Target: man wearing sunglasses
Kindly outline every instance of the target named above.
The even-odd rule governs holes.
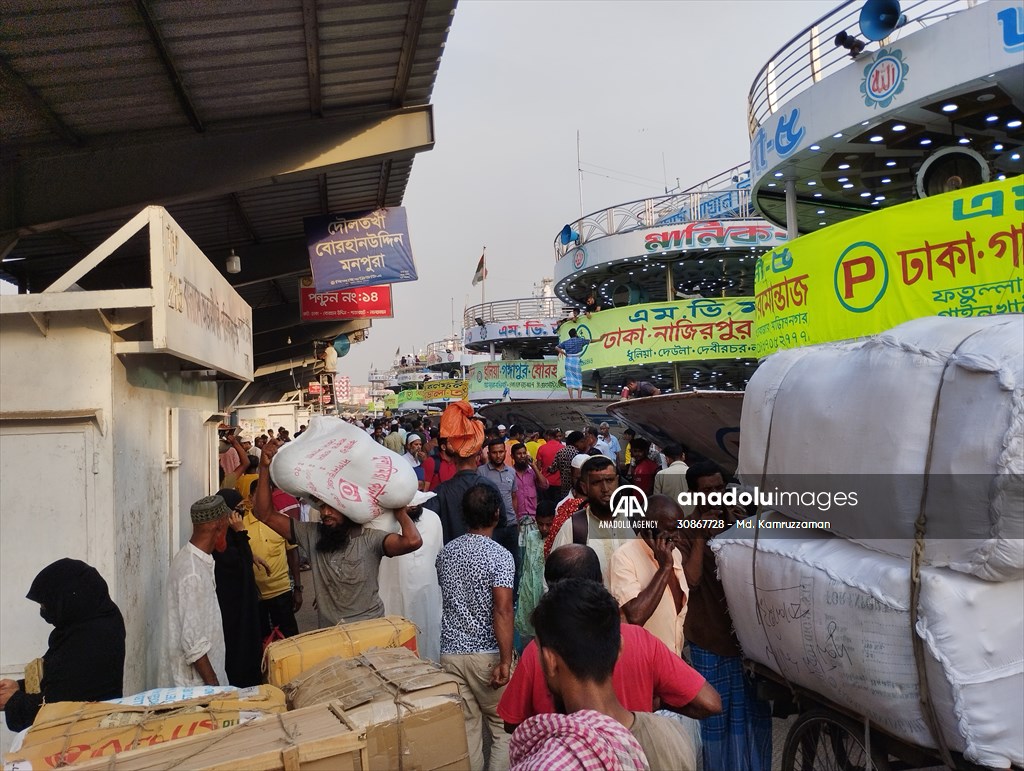
[[[323,628],[337,624],[383,617],[384,607],[379,595],[378,574],[382,557],[394,557],[416,551],[422,544],[422,539],[406,508],[395,510],[395,516],[401,528],[401,534],[383,532],[352,521],[327,504],[319,501],[309,502],[320,512],[320,523],[298,522],[276,511],[273,506],[269,470],[272,459],[283,443],[273,440],[264,446],[259,465],[259,475],[253,506],[255,516],[290,542],[300,545],[310,557],[318,618],[318,627]]]

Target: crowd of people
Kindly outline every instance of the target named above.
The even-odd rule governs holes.
[[[318,628],[398,613],[417,624],[419,655],[434,660],[457,680],[465,707],[471,769],[617,768],[734,770],[771,768],[771,718],[744,671],[709,540],[718,532],[680,527],[684,517],[730,522],[742,512],[681,509],[678,492],[723,490],[727,477],[716,465],[691,457],[677,444],[659,448],[627,431],[620,442],[607,423],[570,430],[525,431],[522,426],[486,425],[466,402],[451,403],[436,425],[428,418],[369,420],[358,424],[377,442],[403,456],[416,470],[421,491],[434,494],[424,505],[397,509],[393,531],[355,523],[321,500],[298,500],[274,486],[269,470],[277,450],[292,439],[285,430],[250,440],[229,429],[223,433],[221,490],[191,505],[192,536],[170,564],[159,672],[162,685],[253,685],[261,681],[260,660],[266,641],[299,632],[295,616],[310,588]],[[87,691],[69,690],[60,668],[47,668],[40,697],[27,697],[24,684],[0,680],[0,702],[12,727],[31,722],[33,705],[43,700],[120,696],[119,676]],[[612,493],[625,483],[639,487],[647,495],[646,527],[610,528]],[[62,625],[82,621],[66,600],[57,616],[46,592],[65,578],[43,572],[29,593],[56,628],[48,657],[59,654]],[[89,603],[115,636],[120,617],[97,573]]]

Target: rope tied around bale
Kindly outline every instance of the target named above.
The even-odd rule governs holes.
[[[929,428],[929,440],[926,454],[922,488],[918,514],[914,524],[914,540],[910,562],[910,631],[922,711],[937,745],[942,762],[950,768],[956,767],[949,747],[941,730],[937,712],[930,695],[924,640],[917,632],[921,586],[921,568],[924,562],[927,528],[927,502],[931,469],[935,445],[935,438],[943,387],[948,370],[957,359],[960,348],[972,337],[982,330],[976,330],[962,339],[944,361],[943,368],[934,397]]]

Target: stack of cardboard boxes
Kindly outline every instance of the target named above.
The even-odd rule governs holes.
[[[148,723],[130,724],[117,739],[103,738],[103,752],[95,752],[95,738],[87,751],[68,752],[80,743],[86,714],[92,727],[125,720],[109,716],[153,708],[127,708],[109,704],[49,704],[45,729],[37,720],[19,752],[6,756],[7,771],[32,771],[66,765],[85,770],[147,771],[172,768],[269,771],[367,770],[448,771],[468,768],[468,753],[461,699],[455,680],[431,662],[423,661],[405,647],[380,648],[375,645],[403,646],[410,628],[415,641],[415,626],[394,617],[333,628],[276,643],[267,649],[268,679],[278,680],[283,672],[295,673],[282,689],[262,685],[263,693],[277,695],[261,717],[240,724],[241,709],[215,701],[204,705],[188,702],[171,705],[174,723],[167,722],[157,731]],[[206,721],[209,726],[192,731],[188,726]],[[379,639],[382,629],[391,629],[385,640]],[[348,644],[337,645],[339,631]],[[326,646],[318,634],[335,641]],[[66,723],[54,722],[59,711]]]

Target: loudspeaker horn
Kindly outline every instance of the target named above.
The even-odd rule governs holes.
[[[865,38],[872,41],[880,41],[887,37],[896,29],[904,25],[907,20],[905,15],[901,13],[901,8],[898,0],[868,0],[862,8],[859,19],[860,30]]]
[[[335,338],[333,345],[339,357],[344,357],[351,350],[351,343],[348,334],[341,334]]]
[[[572,242],[578,242],[580,236],[576,231],[572,230],[571,226],[566,224],[560,232],[560,241],[562,245],[567,245]]]
[[[946,147],[934,153],[924,161],[917,173],[915,181],[915,186],[919,199],[989,182],[991,178],[990,168],[984,157],[975,150],[965,147]]]

